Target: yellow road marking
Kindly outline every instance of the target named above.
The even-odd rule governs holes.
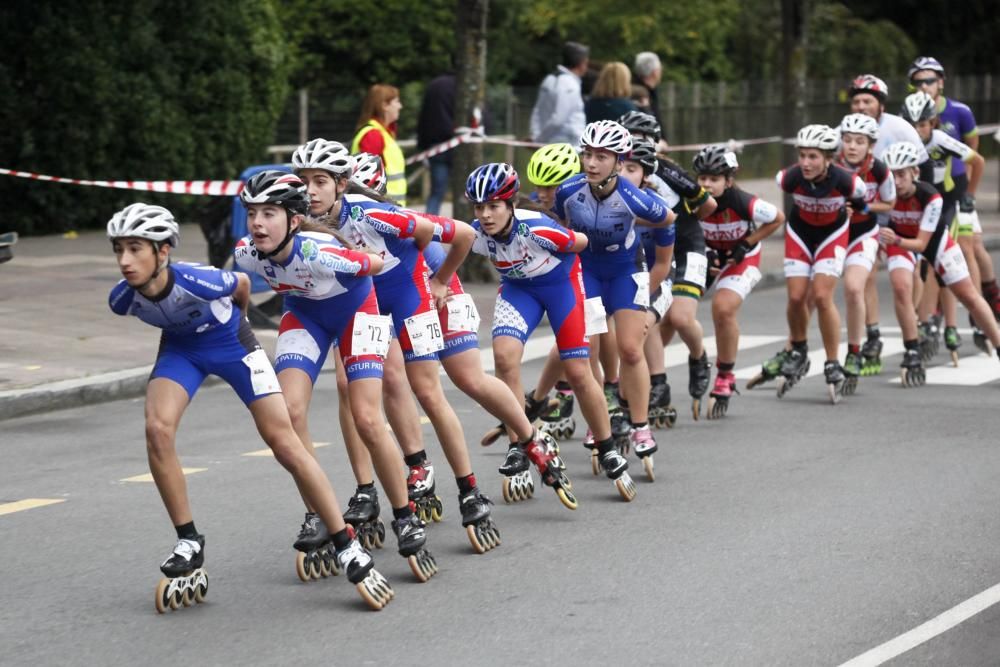
[[[147,473],[139,475],[118,480],[122,482],[153,482],[154,480],[151,473]],[[182,468],[182,472],[184,475],[188,475],[206,471],[208,468]]]
[[[254,457],[273,457],[273,452],[269,447],[264,449],[248,452],[243,454],[243,456]],[[330,442],[314,442],[313,444],[314,448],[326,447],[330,445]]]
[[[65,499],[28,498],[18,501],[8,503],[0,504],[0,515],[3,515],[59,503],[65,502]]]

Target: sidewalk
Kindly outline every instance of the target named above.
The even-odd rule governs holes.
[[[56,236],[21,238],[14,250],[14,259],[0,266],[0,419],[114,399],[141,394],[158,347],[159,333],[135,318],[114,316],[107,306],[108,293],[120,277],[104,232],[92,231],[71,239]],[[988,248],[1000,249],[1000,215],[998,211],[997,161],[989,161],[977,202]],[[777,237],[765,241],[761,267],[764,277],[759,288],[782,285],[783,243]],[[465,287],[473,296],[483,317],[479,338],[488,345],[496,285],[472,284]],[[205,242],[197,225],[184,225],[175,259],[206,262]],[[772,179],[743,181],[742,188],[780,205],[777,187]],[[259,330],[260,341],[269,352],[274,350],[275,331]]]

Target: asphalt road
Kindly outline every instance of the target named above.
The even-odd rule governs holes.
[[[208,602],[160,617],[152,608],[159,563],[174,545],[174,535],[152,483],[122,480],[146,474],[141,400],[123,401],[5,421],[0,426],[0,504],[31,498],[62,500],[54,505],[0,515],[0,662],[4,665],[269,664],[487,664],[837,665],[876,647],[1000,582],[999,453],[1000,363],[975,351],[967,335],[960,370],[946,369],[943,353],[927,387],[907,391],[892,383],[900,355],[888,358],[883,376],[862,382],[857,396],[831,407],[820,375],[810,377],[779,402],[771,386],[736,396],[726,420],[692,422],[683,365],[669,370],[681,419],[673,430],[658,432],[657,482],[647,483],[638,464],[632,466],[640,490],[633,504],[622,503],[609,480],[592,477],[580,430],[562,449],[581,507],[570,513],[544,487],[528,502],[504,506],[497,469],[505,449],[476,444],[493,419],[446,384],[466,432],[481,485],[494,499],[503,545],[484,555],[474,555],[457,518],[456,488],[428,425],[423,428],[445,503],[445,522],[429,527],[429,545],[442,569],[429,583],[416,584],[405,561],[390,548],[375,552],[377,565],[395,587],[396,598],[382,613],[369,612],[343,577],[302,585],[295,575],[292,547],[303,512],[291,481],[270,456],[246,456],[264,447],[236,396],[224,385],[202,389],[185,417],[177,440],[185,468],[205,469],[187,476],[197,524],[207,536]],[[895,659],[894,665],[1000,665],[1000,610],[991,608]],[[321,460],[345,505],[354,487],[336,424],[334,377],[323,374],[314,400],[312,422]],[[753,294],[742,325],[747,338],[736,369],[753,367],[775,351],[785,333],[783,289]],[[882,326],[893,339],[891,307],[883,298]],[[541,367],[537,359],[523,366],[530,384]]]

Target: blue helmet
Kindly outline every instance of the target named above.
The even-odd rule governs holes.
[[[474,204],[480,204],[495,200],[510,201],[516,196],[519,190],[519,180],[518,175],[512,166],[506,163],[489,163],[476,168],[468,177],[466,185],[466,197]]]

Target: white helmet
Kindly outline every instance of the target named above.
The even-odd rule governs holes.
[[[107,236],[112,239],[131,237],[147,239],[156,243],[166,242],[173,247],[177,246],[179,239],[179,228],[171,212],[160,206],[139,203],[135,203],[128,206],[115,214],[107,223]]]
[[[387,177],[383,165],[381,157],[371,153],[363,152],[355,155],[356,163],[351,179],[355,183],[384,195],[387,187]]]
[[[355,159],[344,145],[338,142],[318,138],[312,140],[296,149],[292,156],[292,163],[295,170],[306,169],[321,169],[332,173],[338,176],[349,176],[353,173],[355,166]]]
[[[581,138],[581,144],[583,148],[595,148],[604,149],[621,156],[627,155],[632,149],[632,137],[628,130],[618,123],[610,120],[600,120],[587,125]]]
[[[923,91],[918,91],[909,95],[904,99],[904,103],[900,115],[911,124],[915,124],[921,121],[930,120],[937,116],[936,104],[931,96],[927,93]]]
[[[801,148],[815,148],[824,151],[833,151],[837,149],[839,145],[839,136],[837,130],[821,124],[814,124],[803,127],[798,133],[796,140],[796,147]]]
[[[855,113],[844,116],[840,125],[839,130],[841,135],[849,133],[863,135],[869,138],[873,141],[877,140],[879,128],[878,123],[874,118],[865,114]]]
[[[882,155],[882,159],[888,168],[892,170],[903,169],[909,167],[918,167],[923,160],[922,148],[911,142],[902,141],[891,144]]]

